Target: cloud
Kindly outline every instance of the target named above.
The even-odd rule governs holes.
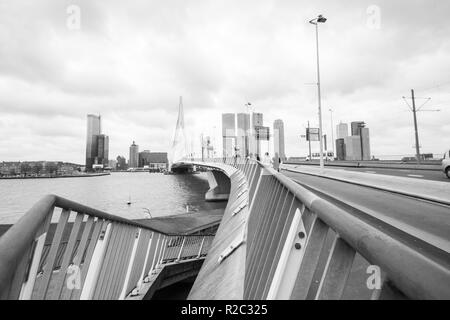
[[[264,113],[266,125],[271,125],[278,117],[285,121],[287,152],[289,156],[307,154],[307,145],[300,137],[308,120],[317,126],[317,87],[310,84],[316,82],[315,28],[307,22],[318,14],[324,14],[329,20],[320,27],[320,58],[324,124],[324,130],[330,136],[331,126],[329,108],[334,109],[334,122],[364,120],[371,129],[372,150],[375,155],[414,154],[411,116],[401,97],[415,87],[418,96],[433,97],[428,106],[440,106],[441,112],[419,113],[419,134],[424,152],[439,152],[450,143],[449,113],[450,25],[446,17],[450,4],[439,0],[392,1],[350,0],[343,3],[329,0],[315,1],[188,1],[176,0],[161,2],[139,0],[102,2],[84,0],[27,2],[29,1],[2,1],[0,10],[0,160],[51,159],[84,163],[86,113],[102,114],[104,132],[110,136],[111,158],[119,154],[128,156],[128,147],[134,139],[142,149],[168,151],[177,116],[179,95],[183,95],[189,144],[199,150],[200,133],[213,136],[220,151],[221,112],[245,112],[244,103],[251,101],[257,111]],[[78,5],[81,10],[81,30],[67,29],[67,5]],[[380,29],[369,28],[367,8],[376,4],[380,10]]]

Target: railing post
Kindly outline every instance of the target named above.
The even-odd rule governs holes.
[[[302,214],[306,207],[303,204],[302,212],[297,208],[294,216],[276,269],[270,287],[267,297],[268,300],[279,299],[290,299],[305,250],[305,246],[307,237],[306,231],[303,224],[302,218]],[[262,299],[265,297],[256,297]]]
[[[157,266],[160,266],[162,263],[164,258],[164,254],[165,254],[168,241],[169,237],[168,236],[164,236],[164,238],[162,242],[162,246],[159,259],[158,258],[158,262]]]
[[[98,278],[101,266],[103,262],[104,256],[106,252],[107,246],[111,232],[112,224],[108,223],[106,228],[100,236],[96,244],[90,264],[87,273],[82,291],[80,296],[80,300],[91,300]]]
[[[184,235],[181,247],[176,261],[178,261],[176,262],[180,261],[183,249],[185,244],[186,239],[186,235],[185,237]]]
[[[19,298],[19,300],[28,300],[31,298],[36,278],[38,269],[40,263],[43,250],[45,244],[45,240],[47,235],[47,231],[38,238],[34,253],[33,258],[29,272],[28,279],[25,283],[23,283]]]
[[[148,261],[149,256],[152,242],[155,235],[154,231],[153,233],[152,231],[147,248],[142,271],[135,289],[136,291],[133,290],[132,295],[137,295],[139,294],[139,290],[142,285],[143,281],[144,283],[145,272]]]
[[[19,300],[27,300],[31,299],[33,290],[35,283],[39,266],[41,259],[44,246],[49,226],[50,226],[54,210],[54,207],[52,207],[47,216],[47,217],[37,233],[41,235],[36,239],[37,241],[33,255],[33,257],[28,274],[28,278],[26,282],[23,283],[19,296]]]
[[[142,233],[142,229],[138,228],[134,243],[132,249],[132,251],[130,259],[128,264],[125,278],[123,286],[121,292],[119,296],[119,300],[123,300],[125,298],[126,292],[132,269],[136,257],[136,253],[139,241],[140,238]]]
[[[144,282],[146,282],[148,281],[148,277],[152,274],[152,272],[156,266],[157,264],[158,253],[161,238],[161,234],[158,233],[158,239],[156,245],[154,254],[151,267],[150,268],[147,276],[145,280],[144,278]]]
[[[200,258],[204,243],[206,236],[203,236],[203,237],[200,247],[197,257],[198,258]]]

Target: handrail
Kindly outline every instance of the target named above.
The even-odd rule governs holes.
[[[408,297],[414,299],[450,299],[450,254],[391,225],[365,213],[353,213],[328,201],[301,186],[269,166],[251,159],[220,159],[192,159],[185,162],[212,167],[218,163],[221,169],[225,164],[234,167],[245,174],[247,181],[247,187],[258,181],[256,191],[251,199],[248,211],[248,231],[246,247],[247,252],[245,286],[243,299],[299,298],[334,299],[342,297],[356,253],[360,254],[368,263],[381,269],[383,274],[381,287],[373,291],[373,298],[391,294],[395,297]],[[326,265],[322,265],[322,274],[319,288],[312,286],[314,272],[319,267],[319,254],[325,250],[325,239],[332,229],[334,239],[326,260]],[[248,164],[257,164],[262,172],[255,177],[249,174]],[[236,180],[232,180],[232,190],[238,188]],[[222,237],[219,233],[216,239]],[[296,236],[296,232],[302,236]]]
[[[178,234],[162,232],[147,225],[110,214],[55,195],[47,195],[40,200],[0,238],[0,299],[28,299],[32,297],[40,299],[61,299],[122,298],[134,288],[134,294],[138,293],[140,284],[163,265],[173,261],[172,255],[176,254],[176,261],[187,259],[202,259],[206,255],[214,235]],[[73,270],[77,272],[78,285],[76,294],[62,287]],[[56,207],[61,209],[58,222],[50,233],[51,222]],[[105,282],[103,278],[111,276],[111,281]],[[55,283],[50,290],[50,282]],[[44,255],[44,246],[48,249]],[[71,216],[74,223],[69,223]],[[55,268],[60,268],[54,275]],[[122,285],[124,290],[118,292]]]

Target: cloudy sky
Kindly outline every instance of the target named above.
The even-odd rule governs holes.
[[[320,28],[320,52],[325,134],[331,132],[330,107],[333,111],[334,123],[364,120],[370,129],[372,153],[376,156],[413,154],[414,137],[412,115],[401,96],[409,96],[413,87],[416,91],[418,107],[430,97],[423,109],[440,109],[440,112],[422,112],[418,114],[419,132],[423,152],[441,153],[450,146],[450,2],[445,0],[366,1],[362,0],[333,1],[205,0],[126,1],[60,0],[46,1],[0,0],[0,161],[21,160],[57,160],[85,163],[86,113],[102,114],[104,133],[110,135],[110,159],[120,154],[128,157],[128,147],[134,139],[142,150],[169,151],[176,121],[179,96],[183,96],[187,134],[197,147],[201,131],[219,141],[221,112],[245,112],[244,103],[251,102],[256,111],[264,113],[265,124],[271,126],[277,117],[285,120],[287,156],[306,155],[308,145],[301,138],[308,120],[317,125],[317,88],[313,84],[316,80],[314,27],[307,22],[321,13],[329,19]]]

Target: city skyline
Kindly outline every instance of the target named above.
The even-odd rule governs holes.
[[[321,12],[329,19],[321,28],[321,69],[324,110],[333,107],[335,123],[365,118],[371,130],[372,155],[414,155],[414,135],[412,115],[402,98],[409,95],[410,89],[416,89],[418,107],[430,97],[426,107],[441,109],[439,113],[418,113],[418,121],[421,152],[443,153],[450,140],[450,107],[450,66],[450,23],[445,16],[450,9],[450,4],[443,2],[379,1],[380,17],[377,25],[367,10],[373,4],[369,1],[350,2],[345,8],[332,1],[323,1],[319,4],[302,1],[273,2],[261,1],[224,7],[218,3],[167,4],[145,4],[125,10],[123,3],[112,1],[107,4],[80,2],[82,21],[79,31],[67,28],[66,4],[49,2],[33,3],[18,1],[2,7],[0,35],[9,46],[0,52],[0,161],[55,160],[83,163],[85,144],[84,131],[85,113],[95,113],[104,115],[103,128],[111,140],[110,155],[126,155],[131,136],[138,141],[155,141],[154,149],[169,150],[177,114],[177,97],[182,94],[185,99],[186,126],[195,138],[195,150],[200,150],[198,138],[202,132],[220,141],[220,135],[213,128],[220,128],[221,112],[245,112],[245,103],[250,100],[255,112],[263,112],[267,124],[281,118],[285,123],[286,154],[291,155],[306,155],[309,147],[299,139],[309,119],[312,127],[317,126],[317,98],[313,83],[315,79],[315,45],[314,32],[307,20]],[[323,111],[324,134],[330,134],[330,115]],[[168,20],[168,12],[178,18]]]

